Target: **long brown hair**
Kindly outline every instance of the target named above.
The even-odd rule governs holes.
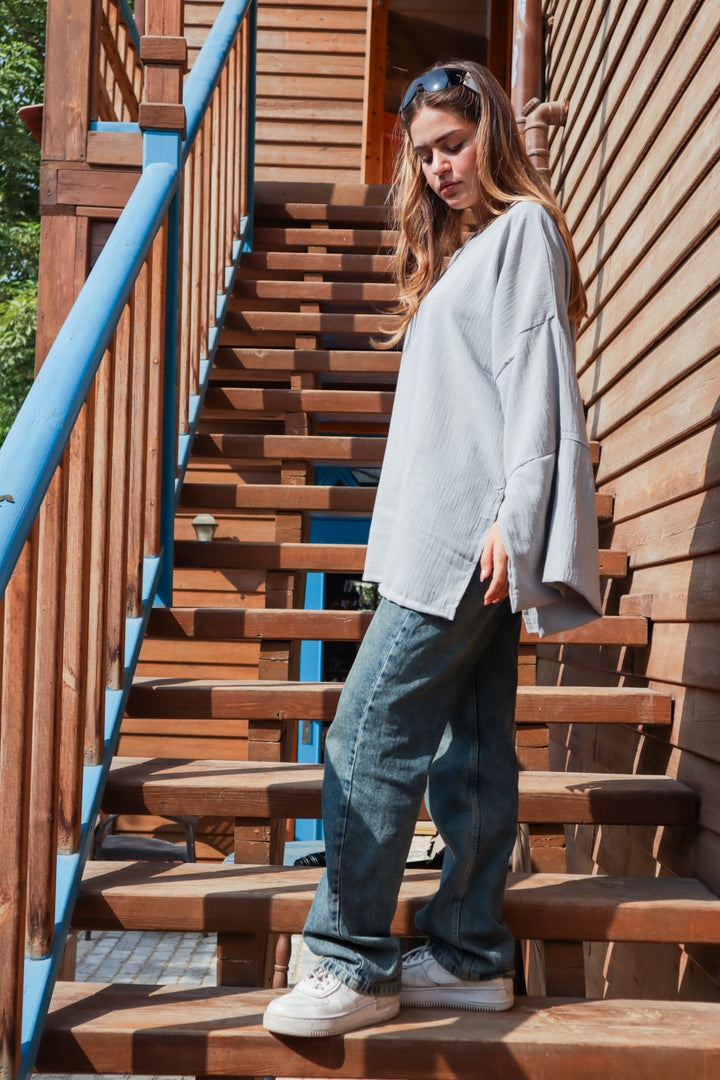
[[[525,150],[508,97],[495,77],[484,66],[468,61],[448,61],[431,67],[458,68],[471,74],[480,90],[480,94],[463,84],[430,93],[420,90],[397,120],[404,144],[397,158],[390,198],[391,220],[399,235],[392,271],[398,288],[398,303],[393,313],[402,315],[400,327],[378,346],[390,349],[402,338],[421,301],[441,275],[445,258],[461,247],[462,240],[462,219],[460,213],[451,209],[427,184],[409,134],[410,124],[422,107],[448,110],[476,123],[475,140],[479,187],[489,215],[498,217],[517,201],[538,202],[551,213],[568,251],[571,273],[568,313],[571,320],[577,323],[586,315],[587,302],[570,233],[563,214],[550,187],[534,168]]]

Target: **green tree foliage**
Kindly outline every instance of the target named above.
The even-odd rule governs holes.
[[[4,438],[30,386],[33,368],[37,298],[37,272],[39,245],[38,178],[40,148],[17,115],[18,109],[24,105],[42,102],[44,69],[45,0],[0,0],[0,190],[0,442]]]

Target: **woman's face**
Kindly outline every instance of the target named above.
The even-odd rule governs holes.
[[[409,130],[412,145],[421,163],[424,176],[430,188],[454,210],[471,209],[479,220],[483,204],[478,180],[475,145],[475,123],[451,111],[423,106],[412,120]]]

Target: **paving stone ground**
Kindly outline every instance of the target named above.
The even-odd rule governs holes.
[[[135,932],[119,931],[92,932],[89,939],[82,933],[78,936],[77,951],[76,980],[98,982],[128,982],[209,986],[216,985],[216,936],[197,933]],[[314,959],[299,935],[293,937],[289,980],[292,985],[313,967]],[[58,1074],[43,1074],[44,1080],[110,1080],[110,1077]],[[179,1077],[155,1077],[151,1080],[185,1080]],[[130,1080],[125,1074],[122,1080]]]
[[[76,981],[196,985],[208,986],[216,985],[216,936],[211,934],[150,931],[112,931],[78,934],[76,973]],[[293,985],[313,968],[316,959],[304,944],[301,935],[292,937],[292,951],[288,976],[289,985]],[[111,1077],[59,1074],[43,1074],[43,1080],[111,1080]],[[418,837],[410,856],[419,859],[426,854],[427,837]],[[152,1080],[185,1080],[180,1077],[153,1077]],[[317,843],[309,843],[308,849],[317,847]]]

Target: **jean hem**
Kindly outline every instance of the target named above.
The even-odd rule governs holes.
[[[476,970],[476,960],[472,959],[468,963],[458,964],[452,954],[434,942],[428,941],[428,948],[434,959],[453,976],[460,979],[476,982],[485,982],[499,978],[514,978],[515,974],[514,968],[489,972]]]
[[[350,973],[342,963],[332,958],[322,958],[317,966],[321,969],[330,973],[351,990],[359,993],[370,994],[381,997],[399,995],[401,990],[401,977],[379,983],[370,982]]]

